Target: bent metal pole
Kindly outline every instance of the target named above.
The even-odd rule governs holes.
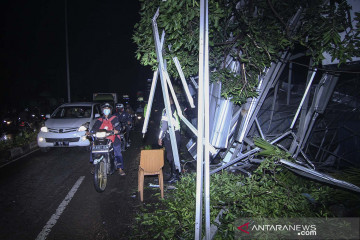
[[[200,240],[202,233],[202,195],[204,190],[205,196],[205,239],[210,240],[210,195],[209,188],[210,184],[209,163],[209,145],[205,143],[205,150],[203,142],[209,142],[209,90],[208,43],[208,0],[200,0],[200,24],[199,47],[199,77],[198,100],[198,127],[197,150],[197,166],[196,189],[196,208],[195,231],[195,239]],[[205,164],[203,169],[203,163]],[[203,188],[203,182],[204,184],[204,189]]]
[[[145,134],[147,131],[148,124],[152,107],[156,86],[159,73],[159,67],[154,73],[152,83],[148,101],[148,105],[147,110],[145,116],[143,127],[142,129],[143,137],[144,139]],[[160,46],[161,50],[163,47],[165,35],[165,33],[163,30],[161,38]]]
[[[149,120],[152,107],[153,100],[156,86],[157,83],[158,73],[159,75],[158,68],[154,73],[150,92],[148,101],[148,105],[147,110],[145,114],[145,117],[143,126],[142,130],[143,136],[144,138],[146,131],[147,133],[147,128]]]
[[[157,25],[156,20],[159,15],[159,10],[158,8],[152,20],[153,33],[154,37],[156,53],[157,53],[157,58],[159,65],[159,71],[162,89],[164,101],[166,112],[168,119],[171,119],[172,115],[172,111],[171,110],[168,89],[165,78],[166,70],[165,63],[161,53],[162,49]],[[181,168],[176,140],[174,128],[172,121],[168,121],[169,128],[169,132],[174,160],[175,166],[178,171],[181,172]]]

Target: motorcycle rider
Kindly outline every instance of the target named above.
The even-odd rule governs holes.
[[[110,139],[113,143],[114,152],[115,158],[115,165],[117,170],[120,175],[124,176],[125,174],[124,170],[123,157],[121,153],[121,143],[120,136],[118,135],[120,132],[120,125],[118,117],[115,115],[111,115],[112,107],[109,103],[105,103],[105,104],[101,106],[102,111],[103,115],[99,118],[97,120],[94,124],[91,130],[92,134],[100,129],[113,130],[115,135],[113,135],[106,138]],[[92,158],[90,161],[92,162]]]
[[[26,131],[33,130],[33,122],[31,118],[31,114],[30,113],[29,108],[25,108],[22,112],[19,113],[19,120],[18,118],[20,130],[24,130]]]
[[[131,116],[128,112],[124,111],[124,105],[121,103],[117,103],[116,106],[116,112],[115,114],[118,118],[121,125],[125,130],[126,132],[125,136],[126,142],[126,146],[127,148],[131,146],[130,145],[129,139],[132,120]]]
[[[131,117],[132,125],[132,129],[135,125],[136,121],[135,113],[131,106],[129,105],[131,104],[126,104],[125,109],[125,110]]]
[[[166,181],[169,183],[173,183],[179,180],[179,173],[175,166],[174,160],[171,143],[169,131],[168,118],[167,119],[166,109],[164,108],[162,112],[162,116],[160,124],[160,132],[158,140],[158,144],[161,146],[164,145],[165,147],[166,153],[166,157],[171,169],[170,176],[168,180]],[[180,139],[181,141],[180,132],[180,122],[175,106],[171,97],[170,96],[171,112],[172,112],[171,119],[172,122],[174,127],[176,140],[178,150],[180,147]]]

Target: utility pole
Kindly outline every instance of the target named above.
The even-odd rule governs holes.
[[[70,81],[69,64],[69,56],[68,39],[68,32],[67,15],[67,0],[65,0],[65,29],[66,53],[66,62],[67,80],[67,90],[68,100],[69,104],[71,102],[70,91]]]

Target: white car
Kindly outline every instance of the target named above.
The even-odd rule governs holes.
[[[99,116],[100,118],[101,109],[99,103],[82,102],[80,103],[70,103],[64,104],[59,107],[50,115],[48,114],[44,125],[38,134],[37,139],[38,145],[42,151],[46,152],[52,147],[77,147],[75,146],[85,147],[89,146],[90,142],[85,134],[87,129],[91,129]]]

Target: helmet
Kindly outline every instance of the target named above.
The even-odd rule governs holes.
[[[105,103],[101,106],[102,110],[104,108],[108,108],[112,109],[112,107],[109,103]]]
[[[116,106],[117,110],[118,109],[124,108],[124,105],[120,103],[117,103]]]

